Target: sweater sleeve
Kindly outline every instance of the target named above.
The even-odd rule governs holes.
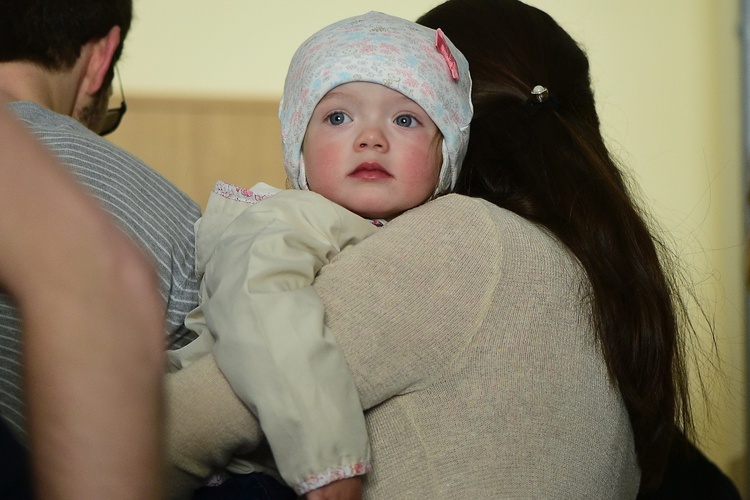
[[[243,212],[224,231],[206,265],[203,300],[200,307],[208,329],[215,336],[214,353],[218,365],[236,393],[255,413],[269,442],[282,477],[301,494],[339,479],[362,474],[369,469],[370,450],[361,405],[346,362],[324,320],[324,307],[311,285],[318,271],[345,247],[357,243],[372,234],[376,228],[369,222],[311,192],[287,191],[276,195]]]

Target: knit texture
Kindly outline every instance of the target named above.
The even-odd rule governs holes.
[[[373,472],[365,478],[366,498],[635,498],[639,480],[628,414],[618,393],[611,384],[590,323],[590,313],[585,298],[590,289],[579,264],[562,245],[537,226],[489,203],[451,194],[396,218],[382,231],[343,254],[320,274],[315,286],[327,309],[328,324],[349,361],[365,409],[373,454]]]

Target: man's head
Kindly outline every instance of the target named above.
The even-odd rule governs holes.
[[[50,102],[42,103],[61,113],[70,114],[90,128],[95,130],[107,105],[115,65],[121,54],[124,40],[130,28],[132,17],[132,0],[0,0],[0,65],[7,63],[35,66],[47,74],[46,85],[54,88],[46,93],[55,97]],[[74,74],[81,83],[63,96],[59,82],[65,73]]]
[[[129,30],[132,18],[132,0],[0,0],[0,51],[0,62],[19,61],[33,62],[49,70],[66,70],[72,68],[81,54],[81,49],[87,42],[105,37],[113,26],[120,26],[120,39],[124,40]],[[122,47],[121,43],[115,53],[112,60],[113,65],[119,59]]]

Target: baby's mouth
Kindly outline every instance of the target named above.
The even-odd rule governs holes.
[[[353,171],[348,176],[363,180],[378,180],[392,177],[392,175],[380,164],[376,162],[363,162]]]

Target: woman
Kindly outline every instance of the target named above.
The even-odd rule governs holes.
[[[473,100],[477,111],[472,126],[472,144],[458,192],[486,199],[547,228],[570,249],[583,266],[592,286],[592,319],[612,384],[618,387],[630,417],[643,484],[648,488],[662,475],[674,433],[675,422],[691,435],[692,425],[679,320],[688,324],[684,307],[668,273],[660,265],[659,257],[666,257],[666,248],[654,238],[631,198],[622,175],[605,146],[599,128],[586,55],[576,42],[546,13],[515,0],[451,0],[424,15],[419,22],[428,26],[440,26],[469,59],[474,80]],[[528,100],[528,89],[538,84],[549,88],[547,101]]]
[[[467,157],[455,191],[400,216],[360,245],[345,251],[320,273],[314,285],[327,310],[327,323],[348,360],[366,415],[373,453],[373,472],[364,479],[364,498],[634,498],[641,484],[654,485],[662,472],[676,423],[690,431],[691,426],[681,329],[686,313],[668,271],[662,265],[665,249],[652,235],[602,140],[584,52],[548,15],[515,0],[450,0],[419,19],[424,25],[441,28],[470,61],[475,111]],[[225,464],[231,454],[255,446],[260,438],[251,415],[235,399],[209,357],[202,360],[203,376],[179,382],[191,390],[173,392],[171,405],[187,405],[212,418],[171,424],[171,458],[181,472],[200,477]]]

